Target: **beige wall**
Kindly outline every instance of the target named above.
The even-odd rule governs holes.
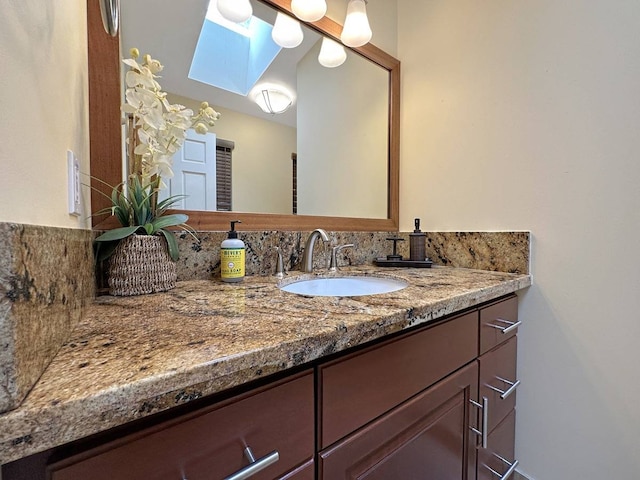
[[[350,54],[346,62],[338,68],[326,68],[320,65],[317,60],[321,42],[319,41],[298,64],[297,77],[298,105],[298,213],[312,215],[336,215],[350,217],[387,218],[388,125],[388,72],[354,54]]]
[[[86,2],[82,0],[67,0],[60,2],[29,0],[3,2],[0,21],[0,221],[78,228],[88,227],[86,214],[79,218],[67,214],[67,179],[66,150],[71,148],[81,160],[81,170],[89,172],[86,13]],[[88,194],[85,190],[83,199],[86,213]]]
[[[533,234],[532,267],[535,285],[521,295],[522,326],[520,333],[518,368],[522,384],[518,391],[517,453],[522,469],[537,480],[638,478],[640,467],[637,440],[640,423],[638,367],[640,363],[640,287],[638,238],[640,234],[640,148],[638,129],[640,122],[640,3],[587,0],[580,2],[537,1],[399,0],[399,56],[403,63],[403,92],[401,186],[401,229],[410,229],[413,217],[420,217],[428,230],[531,230]]]
[[[296,151],[296,129],[277,123],[214,106],[222,115],[212,130],[219,138],[235,142],[232,160],[232,206],[234,211],[261,213],[281,213],[288,214],[292,212],[292,165],[291,154]],[[173,103],[179,103],[197,111],[201,102],[172,94],[168,99]]]

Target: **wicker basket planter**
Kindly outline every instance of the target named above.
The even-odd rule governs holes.
[[[111,295],[124,296],[138,295],[166,291],[175,287],[177,275],[175,262],[171,260],[165,238],[160,236],[152,235],[132,235],[121,240],[110,259],[108,274],[108,282]]]

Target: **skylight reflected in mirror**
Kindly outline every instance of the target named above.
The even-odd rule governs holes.
[[[238,94],[246,96],[269,67],[282,49],[272,39],[272,25],[262,19],[252,16],[245,22],[238,24],[225,19],[218,11],[216,1],[212,0],[209,5],[198,40],[189,72],[189,78]]]

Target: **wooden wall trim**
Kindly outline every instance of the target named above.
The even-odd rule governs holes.
[[[95,180],[96,178],[114,186],[121,182],[121,115],[120,108],[121,98],[119,70],[120,66],[119,37],[112,37],[107,34],[102,25],[99,2],[95,0],[87,0],[88,52],[89,110],[90,162],[91,184],[91,207],[93,214],[112,205],[109,200],[95,191],[94,189],[110,193],[109,189]],[[94,217],[92,223],[95,227],[100,221],[105,219],[104,215],[100,217]]]

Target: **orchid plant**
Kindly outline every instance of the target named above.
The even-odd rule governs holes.
[[[136,48],[130,50],[131,58],[122,60],[129,68],[125,77],[126,88],[123,112],[131,116],[132,121],[129,139],[130,173],[126,181],[112,188],[110,199],[113,205],[97,213],[112,213],[118,220],[122,227],[110,230],[96,238],[99,259],[108,258],[122,239],[134,234],[152,235],[161,233],[166,238],[170,255],[175,261],[178,257],[177,242],[167,227],[180,226],[191,232],[186,223],[188,216],[184,214],[167,214],[167,210],[184,196],[172,196],[158,203],[158,191],[165,186],[163,180],[173,176],[172,157],[182,146],[186,138],[187,130],[193,128],[198,134],[206,134],[220,116],[206,101],[202,103],[197,113],[179,104],[170,104],[157,79],[164,66],[147,54],[139,61],[140,52]]]

